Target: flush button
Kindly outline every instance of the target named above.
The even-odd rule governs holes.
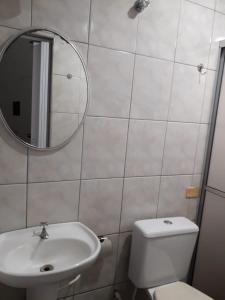
[[[173,223],[169,220],[164,220],[163,222],[167,225],[172,225]]]

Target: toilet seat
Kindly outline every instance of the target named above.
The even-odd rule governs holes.
[[[205,300],[214,300],[191,286],[185,283],[181,282],[176,282],[174,283],[168,284],[164,286],[161,286],[155,289],[154,296],[154,300]]]

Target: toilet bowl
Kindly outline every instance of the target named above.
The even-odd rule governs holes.
[[[213,299],[187,284],[182,282],[176,282],[169,284],[158,287],[159,288],[149,289],[148,292],[149,298],[153,300],[213,300]]]
[[[129,268],[129,278],[138,289],[145,289],[150,299],[155,300],[213,300],[211,298],[194,288],[185,283],[187,278],[190,265],[199,230],[198,226],[186,218],[182,217],[164,218],[147,220],[143,220],[135,222],[132,235],[132,241]]]

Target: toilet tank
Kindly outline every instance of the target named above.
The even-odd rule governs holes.
[[[186,218],[182,217],[178,217],[174,218],[164,218],[147,220],[143,220],[135,222],[133,230],[130,261],[129,266],[129,277],[133,283],[138,288],[150,288],[181,280],[185,280],[188,274],[189,268],[199,229],[198,226]]]

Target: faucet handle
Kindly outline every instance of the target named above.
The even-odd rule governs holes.
[[[39,234],[41,235],[39,235],[42,240],[45,240],[49,238],[49,235],[46,229],[46,226],[48,226],[48,222],[40,222],[40,225],[43,226],[42,229],[41,233]]]
[[[47,226],[48,226],[48,222],[40,222],[40,225],[44,227]]]

